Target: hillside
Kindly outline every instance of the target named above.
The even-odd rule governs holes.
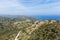
[[[0,40],[60,40],[60,21],[58,20],[36,20],[33,18],[27,17],[23,17],[21,18],[0,18]]]
[[[26,29],[24,28],[24,29],[22,29],[23,31],[20,31],[19,36],[17,38],[18,40],[60,40],[60,21],[52,20],[51,21],[50,20],[44,20],[44,21],[37,21],[34,24],[32,24],[32,26],[26,28]],[[24,30],[25,29],[25,30]]]

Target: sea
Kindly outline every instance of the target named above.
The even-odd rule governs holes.
[[[38,20],[60,20],[60,15],[46,15],[40,16],[42,15],[39,16],[38,14],[37,16],[33,16]]]

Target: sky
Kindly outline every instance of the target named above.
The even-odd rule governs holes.
[[[0,0],[0,15],[60,15],[60,0]]]

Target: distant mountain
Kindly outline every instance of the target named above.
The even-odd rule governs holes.
[[[60,20],[60,15],[0,15],[0,18],[12,18],[10,19],[15,18],[26,18],[38,20]]]

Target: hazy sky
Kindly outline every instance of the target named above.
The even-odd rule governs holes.
[[[60,15],[60,0],[0,0],[0,14],[15,15]]]

